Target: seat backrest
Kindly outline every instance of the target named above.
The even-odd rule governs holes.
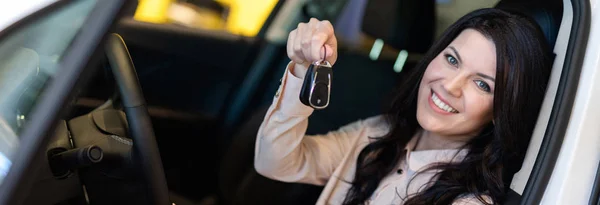
[[[495,7],[498,8],[527,15],[531,18],[538,24],[551,48],[554,49],[554,46],[557,39],[558,33],[562,19],[563,9],[563,4],[561,0],[533,0],[529,1],[509,0],[504,0],[499,2]],[[509,188],[505,204],[519,204],[521,200],[521,195]],[[509,183],[512,181],[512,177],[506,181]],[[532,142],[542,141],[533,139],[532,139]],[[516,162],[520,164],[524,162]],[[543,138],[543,135],[538,136]],[[535,139],[536,135],[533,136]]]

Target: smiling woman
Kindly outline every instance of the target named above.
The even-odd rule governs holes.
[[[494,42],[489,39],[479,32],[473,29],[466,29],[443,51],[428,64],[420,85],[417,110],[417,119],[422,128],[430,132],[446,136],[452,136],[448,143],[458,141],[457,145],[461,145],[473,136],[481,132],[482,127],[492,120],[492,113],[494,78],[496,71],[496,55]],[[446,143],[440,143],[446,138],[438,138],[428,147],[447,147]]]
[[[255,166],[256,170],[266,177],[288,182],[300,182],[326,186],[317,204],[503,204],[513,174],[519,170],[541,106],[551,68],[551,52],[538,26],[525,16],[497,9],[482,9],[467,14],[450,27],[432,47],[417,66],[407,73],[408,77],[399,88],[387,114],[353,123],[325,135],[309,136],[304,135],[313,109],[305,106],[297,100],[307,63],[318,61],[324,54],[322,47],[335,51],[338,45],[330,23],[313,19],[307,24],[302,23],[288,37],[288,55],[292,60],[282,80],[281,87],[265,117],[257,136]],[[330,62],[335,62],[337,53],[333,52],[325,58]]]

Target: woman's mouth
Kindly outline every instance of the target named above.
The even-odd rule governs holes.
[[[458,111],[454,108],[447,104],[438,97],[435,92],[432,92],[431,98],[430,98],[433,105],[438,108],[441,110],[439,111],[444,111],[448,113],[458,113]]]

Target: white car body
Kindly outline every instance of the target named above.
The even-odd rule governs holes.
[[[591,18],[590,27],[590,31],[585,54],[585,58],[581,72],[578,88],[568,126],[561,149],[550,180],[545,191],[541,204],[588,204],[590,199],[595,181],[600,159],[600,107],[597,106],[600,99],[600,15],[599,0],[590,0]],[[569,10],[565,6],[565,11]]]
[[[58,0],[26,0],[24,1],[10,1],[10,3],[3,3],[0,7],[0,30],[2,30],[18,21],[19,20],[57,1]]]

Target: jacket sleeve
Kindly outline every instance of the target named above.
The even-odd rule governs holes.
[[[280,87],[259,129],[256,141],[254,166],[258,173],[266,177],[280,181],[305,183],[319,185],[324,185],[331,176],[336,168],[341,162],[345,154],[353,147],[354,143],[364,130],[361,121],[347,125],[335,131],[323,135],[305,136],[308,124],[308,117],[312,114],[313,109],[300,103],[299,96],[303,80],[295,76],[287,69],[281,81]]]

